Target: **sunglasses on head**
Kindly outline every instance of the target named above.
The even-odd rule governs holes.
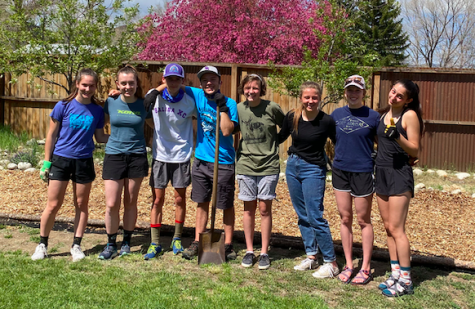
[[[363,87],[364,87],[364,83],[362,78],[360,77],[352,77],[354,78],[349,78],[345,80],[345,86],[353,82]]]

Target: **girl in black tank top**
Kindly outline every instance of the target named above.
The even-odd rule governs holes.
[[[419,99],[419,90],[416,84],[408,80],[400,80],[395,83],[388,96],[389,107],[384,111],[377,131],[378,141],[378,150],[375,176],[376,180],[375,189],[380,212],[387,234],[387,241],[391,262],[391,276],[378,286],[384,296],[395,297],[414,293],[411,276],[410,255],[410,244],[404,229],[410,201],[414,191],[414,183],[412,169],[409,163],[409,156],[416,157],[420,146],[420,140],[423,128]]]
[[[409,163],[409,156],[407,152],[401,147],[395,139],[390,137],[386,136],[385,132],[387,124],[384,120],[387,114],[386,112],[382,117],[382,118],[377,129],[378,143],[378,154],[376,158],[376,165],[388,167],[400,168],[405,165]],[[395,124],[396,128],[400,135],[407,139],[407,133],[402,126],[402,119],[404,114],[404,110],[400,118]]]

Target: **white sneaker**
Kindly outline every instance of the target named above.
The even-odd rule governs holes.
[[[311,270],[317,268],[318,264],[318,263],[316,260],[308,258],[307,258],[300,263],[300,264],[295,266],[294,269],[295,270],[303,271],[307,270]]]
[[[315,278],[332,278],[339,274],[339,270],[338,267],[335,267],[331,264],[333,263],[324,263],[316,272],[312,274]]]
[[[36,247],[35,252],[31,257],[32,260],[41,260],[47,257],[47,249],[45,245],[46,244],[41,243]]]
[[[85,258],[85,254],[82,251],[80,246],[76,244],[71,248],[70,252],[71,252],[73,262],[75,262],[81,260]]]

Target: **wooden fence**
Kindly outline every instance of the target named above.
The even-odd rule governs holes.
[[[420,165],[436,168],[453,168],[462,171],[475,169],[475,113],[472,108],[475,104],[475,71],[461,71],[414,69],[405,68],[397,69],[387,68],[373,74],[372,79],[366,83],[372,86],[367,94],[366,105],[375,109],[387,105],[387,96],[391,83],[400,78],[408,78],[417,82],[421,88],[421,98],[426,124],[426,131],[423,139]],[[49,115],[55,103],[68,94],[58,86],[48,87],[43,81],[37,80],[31,84],[27,81],[31,78],[26,74],[18,79],[15,83],[11,83],[7,74],[0,83],[0,118],[4,125],[8,125],[16,132],[26,131],[34,138],[45,138],[49,123]],[[204,65],[215,65],[222,75],[222,92],[239,102],[244,100],[236,91],[240,81],[246,74],[257,73],[268,79],[270,71],[266,65],[256,65],[213,63],[182,63],[186,73],[185,84],[199,88],[198,72]],[[167,62],[148,61],[146,67],[139,66],[139,75],[144,93],[161,82],[162,71]],[[298,99],[281,95],[269,87],[265,98],[278,103],[285,113],[298,105]],[[105,99],[109,89],[115,88],[113,77],[101,78],[98,91],[99,98]],[[323,110],[330,114],[335,108],[345,105],[343,100],[336,104],[328,104]],[[286,152],[290,144],[290,139],[280,146],[280,155],[284,160],[287,156]],[[152,136],[152,131],[146,127],[146,135],[149,143]],[[66,80],[60,76],[54,76],[55,82],[62,83]]]

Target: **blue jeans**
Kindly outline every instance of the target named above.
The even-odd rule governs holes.
[[[332,262],[336,260],[331,233],[328,222],[323,217],[324,208],[323,203],[325,189],[326,173],[326,168],[314,164],[310,164],[293,153],[287,160],[286,177],[290,195],[293,206],[298,216],[298,224],[302,237],[307,255],[316,255],[319,247],[323,256],[324,262]]]

